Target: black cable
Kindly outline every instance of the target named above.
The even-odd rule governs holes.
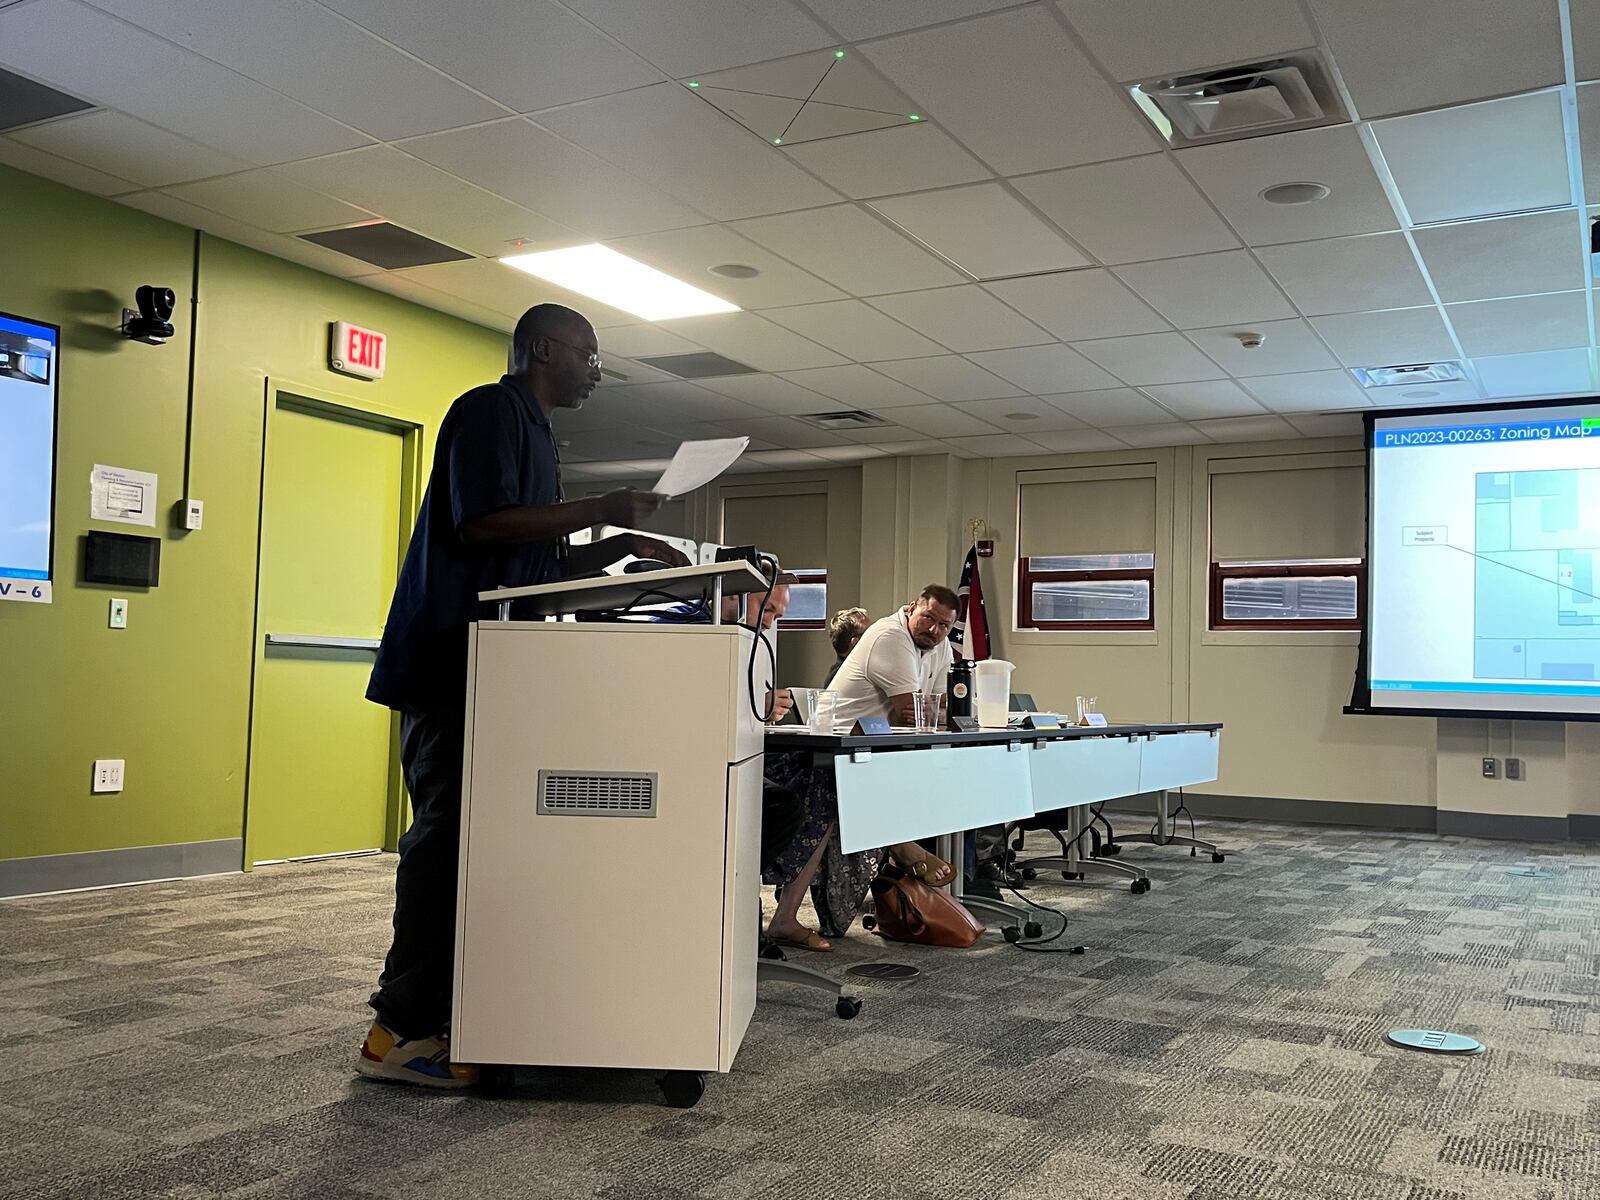
[[[755,633],[747,668],[747,685],[752,713],[763,726],[770,720],[776,701],[775,695],[777,666],[776,651],[759,624],[759,617],[775,589],[779,573],[778,562],[771,556],[757,552],[758,563],[770,565],[763,573],[767,579],[767,587],[757,611],[757,623],[753,626],[735,622]],[[764,646],[767,651],[772,677],[772,685],[768,690],[764,706],[758,706],[756,699],[755,674],[758,646]]]
[[[1066,932],[1069,921],[1066,913],[1058,909],[1036,903],[1014,886],[1002,883],[1001,888],[1010,892],[1029,907],[1041,912],[1050,914],[1060,919],[1060,925],[1053,933],[1046,937],[1023,940],[1019,938],[1015,940],[1008,939],[1009,944],[1018,949],[1030,952],[1053,953],[1085,954],[1085,946],[1045,948],[1060,939]]]

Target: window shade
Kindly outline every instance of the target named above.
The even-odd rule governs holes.
[[[1102,478],[1021,485],[1020,492],[1020,553],[1026,557],[1151,552],[1156,549],[1156,478],[1148,476],[1135,478]]]
[[[827,564],[827,495],[819,493],[807,494],[728,498],[723,501],[723,543],[731,545],[753,545],[776,556],[784,568],[825,568]]]
[[[1216,561],[1309,558],[1359,558],[1364,554],[1365,494],[1362,468],[1349,466],[1216,473],[1210,477],[1212,557]]]

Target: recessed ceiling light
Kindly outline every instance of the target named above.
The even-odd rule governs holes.
[[[758,276],[761,270],[748,264],[736,263],[725,263],[712,266],[707,269],[712,273],[730,279],[748,279]]]
[[[1005,414],[1008,420],[1021,421],[1029,421],[1039,419],[1039,414],[1019,411]]]
[[[591,244],[555,250],[503,257],[499,262],[648,321],[741,311],[738,306],[601,245]]]
[[[1298,205],[1316,202],[1330,195],[1331,189],[1326,185],[1315,182],[1300,181],[1280,184],[1266,188],[1260,194],[1263,199],[1270,203],[1282,205]]]

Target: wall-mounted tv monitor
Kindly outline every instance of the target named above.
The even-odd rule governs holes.
[[[0,313],[0,600],[50,601],[53,570],[53,521],[60,342],[60,330],[57,326]]]
[[[1511,718],[1600,719],[1600,397],[1496,406],[1367,413],[1368,518],[1367,543],[1368,584],[1362,663],[1353,712]]]

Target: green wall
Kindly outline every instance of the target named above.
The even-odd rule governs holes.
[[[0,603],[0,859],[240,837],[243,825],[265,381],[378,408],[432,430],[455,395],[504,371],[505,336],[214,238],[201,238],[198,321],[191,320],[194,231],[0,166],[0,206],[13,232],[0,285],[0,309],[63,326],[53,605]],[[163,537],[160,587],[147,592],[77,583],[82,535],[89,529],[88,480],[94,463],[157,472],[162,512],[155,531]],[[369,383],[333,374],[326,367],[328,322],[348,320],[391,335],[386,378]],[[177,337],[161,348],[126,341],[117,331],[121,309],[142,282],[169,285],[177,294]],[[183,496],[190,334],[197,336],[190,492],[207,504],[203,531],[172,533],[166,510]],[[89,791],[92,761],[115,756],[127,760],[124,792],[97,796]],[[112,594],[130,597],[129,628],[107,629],[107,602]]]

